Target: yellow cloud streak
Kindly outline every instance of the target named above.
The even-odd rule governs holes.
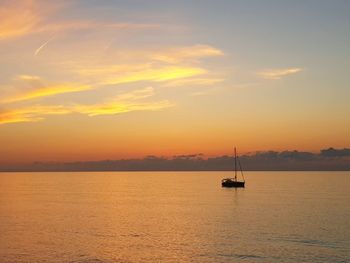
[[[163,67],[165,68],[142,70],[138,72],[125,73],[118,77],[118,71],[113,74],[107,67],[107,76],[105,76],[103,70],[99,69],[96,80],[94,85],[64,84],[50,86],[37,88],[29,91],[25,91],[18,95],[8,98],[3,99],[1,103],[10,103],[35,99],[68,93],[84,91],[98,88],[102,85],[110,85],[143,81],[154,81],[159,82],[190,77],[206,73],[205,69],[186,67]],[[26,81],[40,80],[38,77],[22,75],[19,79]],[[83,71],[83,75],[90,75],[95,76],[97,72]],[[111,75],[117,75],[115,77]]]
[[[80,113],[89,116],[108,115],[112,115],[134,111],[155,111],[171,107],[174,105],[166,100],[155,102],[145,102],[139,101],[145,98],[153,96],[155,91],[151,87],[143,89],[134,91],[117,96],[115,100],[105,102],[105,103],[89,105],[77,105],[65,106],[61,105],[45,106],[38,105],[19,109],[16,109],[0,112],[0,124],[24,122],[34,122],[42,120],[49,115],[60,115],[74,113]]]
[[[147,103],[142,103],[120,102],[113,102],[105,104],[98,104],[90,106],[80,105],[75,107],[73,111],[90,116],[107,115],[112,115],[129,112],[134,111],[155,111],[159,110],[173,106],[169,101],[163,99],[163,101]]]
[[[91,89],[91,86],[87,85],[69,84],[59,84],[61,85],[57,85],[39,88],[29,91],[23,93],[13,97],[8,98],[3,100],[2,103],[9,103],[23,101],[40,98],[52,96],[65,93],[69,93],[83,91]]]
[[[280,79],[285,76],[297,73],[303,70],[301,69],[303,68],[289,68],[287,69],[271,69],[262,71],[257,73],[260,76],[265,79],[276,80]]]
[[[132,73],[128,73],[120,76],[106,76],[104,80],[101,80],[101,84],[108,85],[126,83],[142,81],[154,81],[159,82],[190,77],[198,75],[204,74],[208,71],[200,68],[190,67],[165,67],[163,68],[146,70]]]
[[[14,123],[21,122],[34,122],[42,120],[44,115],[54,115],[67,114],[71,111],[63,106],[32,106],[26,108],[9,110],[9,111],[0,112],[0,124]]]

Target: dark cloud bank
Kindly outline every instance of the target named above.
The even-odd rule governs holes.
[[[11,166],[0,166],[0,171],[221,171],[232,170],[234,162],[233,156],[222,156],[210,158],[204,158],[202,154],[194,154],[190,155],[180,155],[169,158],[153,156],[148,156],[141,159],[128,159],[114,160],[92,161],[85,162],[47,163],[36,162],[31,164]],[[318,153],[303,152],[297,151],[285,151],[279,152],[273,151],[257,152],[253,154],[248,154],[240,156],[239,158],[244,170],[249,170],[253,171],[264,170],[276,171],[281,170],[291,171],[306,170],[313,170],[318,171],[322,170],[329,171],[334,170],[341,171],[350,170],[350,149],[338,149],[330,148],[322,150]]]

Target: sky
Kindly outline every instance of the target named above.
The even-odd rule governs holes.
[[[323,0],[294,1],[278,0],[229,0],[205,1],[132,0],[124,1],[111,0],[51,1],[26,0],[12,1],[0,0],[0,163],[12,163],[42,161],[79,161],[130,158],[137,158],[149,155],[166,156],[201,153],[208,157],[231,153],[234,145],[243,153],[261,150],[301,150],[315,152],[328,147],[350,147],[350,73],[350,2],[346,0],[327,1]]]

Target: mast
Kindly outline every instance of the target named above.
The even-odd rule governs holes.
[[[234,151],[235,163],[235,181],[237,181],[237,160],[236,147],[234,147]]]

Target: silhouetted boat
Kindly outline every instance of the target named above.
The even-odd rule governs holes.
[[[222,179],[222,187],[229,187],[240,188],[244,188],[245,186],[245,182],[241,165],[236,152],[236,147],[234,147],[234,151],[235,167],[234,174],[235,174],[234,178],[226,178]],[[244,181],[238,181],[237,178],[237,162],[238,162],[243,180]]]

